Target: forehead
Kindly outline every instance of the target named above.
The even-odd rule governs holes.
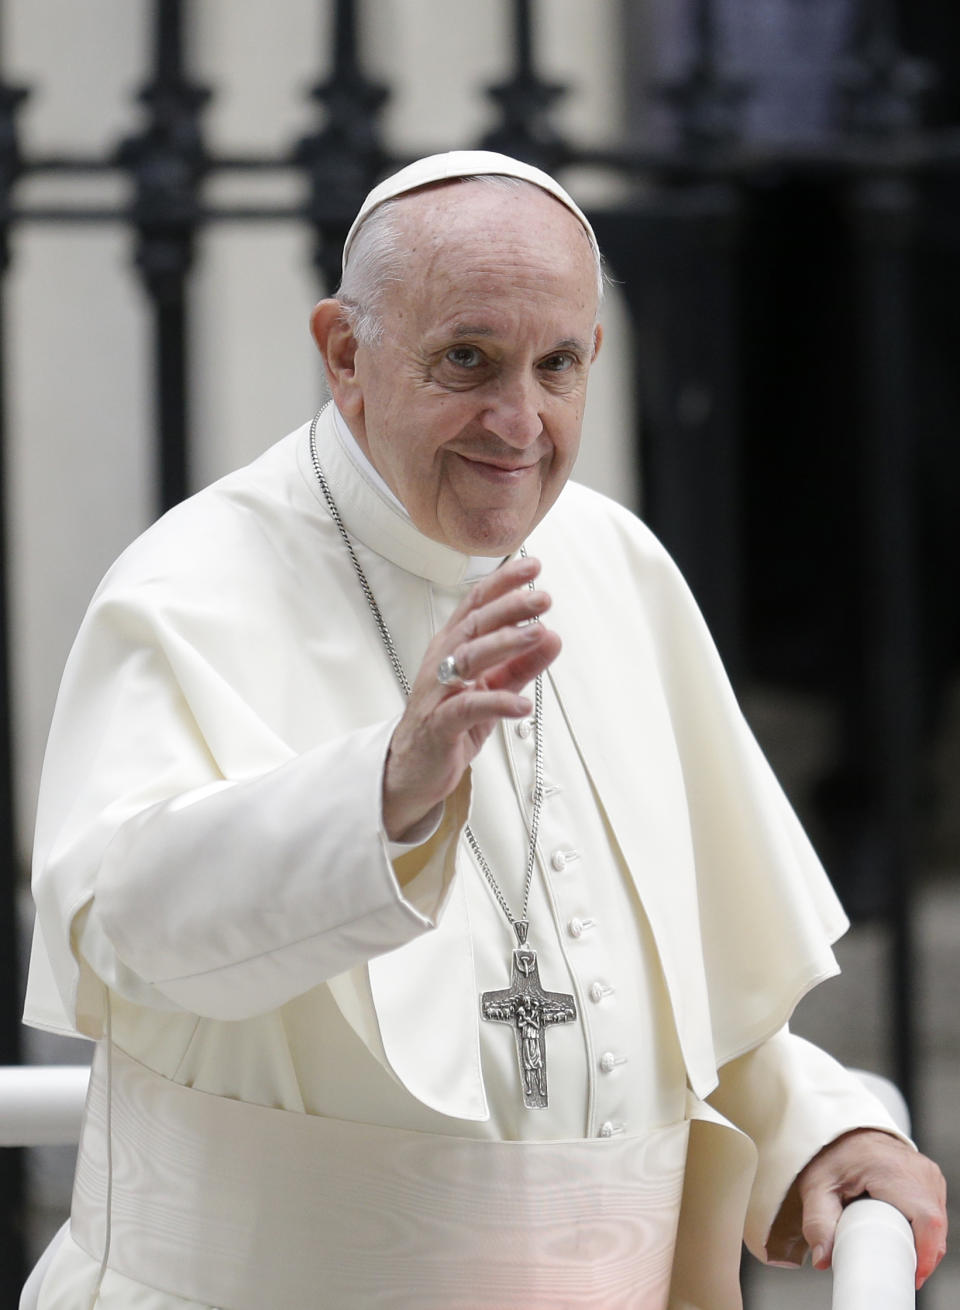
[[[471,181],[435,186],[402,198],[394,208],[405,254],[405,277],[393,287],[390,299],[395,307],[405,312],[428,311],[431,317],[460,314],[474,305],[508,313],[524,303],[530,308],[596,315],[596,267],[591,245],[581,223],[564,205],[541,189],[525,183],[517,186]]]
[[[481,182],[457,182],[431,187],[399,199],[394,209],[403,248],[403,277],[387,287],[381,308],[418,333],[446,332],[461,324],[485,326],[495,335],[512,333],[520,327],[563,338],[589,338],[597,312],[596,265],[588,237],[575,215],[540,187]]]

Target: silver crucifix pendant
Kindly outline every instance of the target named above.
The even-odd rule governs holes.
[[[528,1108],[546,1108],[548,1103],[545,1037],[545,1029],[551,1025],[573,1021],[577,1016],[573,995],[545,991],[541,988],[536,952],[526,944],[528,925],[527,921],[515,921],[514,925],[519,945],[513,952],[511,984],[509,988],[484,992],[481,996],[481,1012],[484,1019],[513,1024],[524,1104]]]

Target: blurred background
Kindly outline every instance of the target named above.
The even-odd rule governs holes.
[[[960,1183],[960,691],[958,687],[960,510],[960,9],[942,0],[361,0],[0,0],[0,612],[0,692],[7,704],[0,744],[0,1063],[85,1060],[84,1045],[20,1031],[18,1022],[32,913],[27,890],[32,824],[44,741],[65,656],[91,593],[112,558],[166,506],[261,451],[311,415],[323,393],[307,313],[335,280],[340,244],[361,197],[382,172],[430,151],[486,145],[556,172],[594,221],[612,280],[605,316],[606,343],[593,376],[578,477],[641,512],[679,559],[708,618],[751,722],[818,845],[854,923],[839,952],[845,973],[802,1003],[795,1026],[850,1064],[890,1075],[909,1098],[918,1142]],[[21,1272],[65,1216],[72,1168],[70,1148],[0,1152],[0,1306],[14,1306]],[[828,1306],[827,1278],[746,1270],[746,1296],[752,1309]],[[923,1300],[929,1310],[960,1305],[960,1259],[950,1257]]]

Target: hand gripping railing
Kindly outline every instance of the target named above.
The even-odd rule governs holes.
[[[834,1246],[832,1310],[915,1310],[914,1286],[916,1259],[912,1231],[907,1220],[893,1206],[867,1198],[850,1204],[841,1218]],[[27,1067],[0,1067],[0,1146],[29,1146],[77,1143],[89,1073],[87,1066],[31,1066]],[[872,1075],[861,1076],[903,1123],[905,1113],[897,1089]],[[25,1287],[19,1310],[34,1310],[42,1274],[52,1254],[53,1242]]]
[[[832,1310],[914,1310],[916,1303],[915,1287],[916,1251],[912,1229],[907,1219],[892,1205],[866,1197],[848,1205],[841,1216],[836,1235],[832,1262],[833,1280]],[[910,1131],[909,1109],[900,1091],[892,1082],[872,1072],[854,1069],[853,1073],[885,1107],[898,1127],[907,1135]]]

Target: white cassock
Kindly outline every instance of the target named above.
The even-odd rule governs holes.
[[[741,1234],[762,1258],[770,1226],[795,1174],[820,1146],[855,1125],[895,1129],[883,1110],[834,1062],[784,1029],[796,1001],[836,968],[829,945],[847,925],[823,872],[740,715],[700,616],[669,558],[633,515],[573,484],[530,537],[564,649],[546,679],[543,725],[546,795],[528,919],[544,988],[574,995],[579,1018],[546,1032],[549,1108],[525,1110],[510,1026],[480,1021],[479,992],[508,985],[514,934],[461,835],[467,817],[515,914],[521,903],[535,762],[530,723],[507,723],[487,741],[425,845],[393,849],[380,830],[381,769],[403,698],[313,473],[306,427],[164,517],[120,558],[95,596],[66,669],[43,772],[34,881],[38,915],[26,1021],[101,1039],[75,1194],[72,1233],[44,1283],[42,1310],[72,1309],[95,1285],[111,1222],[102,1310],[319,1308],[732,1310]],[[317,427],[320,461],[409,676],[469,585],[473,561],[419,534],[341,433],[331,406]],[[401,890],[392,861],[414,876]]]

